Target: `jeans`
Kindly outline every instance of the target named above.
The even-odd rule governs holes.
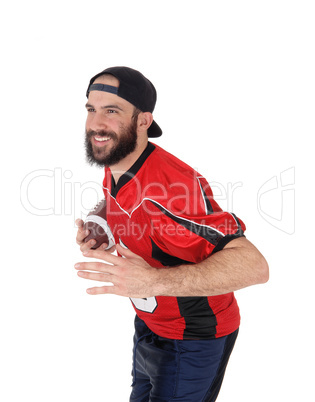
[[[174,340],[161,337],[153,333],[142,320],[136,317],[135,324],[134,349],[133,380],[130,402],[162,402],[166,401],[197,402],[213,402],[217,399],[222,383],[225,371],[238,334],[238,330],[224,337],[207,340]]]

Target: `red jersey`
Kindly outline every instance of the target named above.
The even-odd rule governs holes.
[[[156,145],[149,143],[146,149],[132,167],[115,183],[109,168],[105,168],[104,192],[107,203],[107,220],[116,241],[140,256],[153,267],[177,266],[181,264],[198,263],[224,247],[232,239],[242,236],[246,226],[234,214],[223,212],[215,201],[210,187],[206,180],[193,169],[171,154]],[[240,322],[239,309],[233,293],[208,297],[178,297],[158,296],[145,299],[131,298],[132,302],[137,314],[153,332],[160,336],[172,339],[209,339],[227,335],[238,329]]]

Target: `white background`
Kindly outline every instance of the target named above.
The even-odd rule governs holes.
[[[223,208],[233,211],[247,223],[247,237],[265,254],[270,266],[270,283],[236,292],[243,318],[240,335],[230,362],[219,400],[223,402],[298,401],[315,401],[313,362],[314,297],[313,216],[314,86],[314,10],[312,1],[205,1],[163,0],[155,1],[55,1],[51,3],[31,0],[5,2],[1,7],[1,166],[2,254],[0,292],[1,301],[1,376],[0,399],[4,401],[98,401],[119,402],[128,400],[130,389],[131,356],[134,312],[128,299],[111,296],[88,296],[84,290],[91,285],[77,277],[73,265],[82,258],[74,240],[76,231],[74,220],[93,206],[101,192],[102,170],[86,165],[83,145],[85,113],[85,91],[90,77],[109,66],[126,65],[140,70],[156,85],[158,100],[154,116],[165,133],[156,142],[197,169],[211,182]]]

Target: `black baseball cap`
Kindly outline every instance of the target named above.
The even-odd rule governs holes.
[[[157,94],[154,86],[143,74],[138,71],[128,67],[118,66],[120,67],[111,67],[104,70],[93,77],[90,81],[86,96],[88,97],[90,91],[96,90],[101,91],[110,92],[126,100],[143,112],[148,112],[152,113],[156,104]],[[93,84],[96,79],[103,74],[111,74],[119,80],[119,87],[101,84]],[[148,130],[148,137],[158,137],[162,135],[162,130],[154,120]]]

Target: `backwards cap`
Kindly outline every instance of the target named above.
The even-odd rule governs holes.
[[[153,112],[156,102],[157,96],[155,88],[151,82],[138,71],[127,67],[110,67],[94,76],[90,81],[86,96],[88,97],[89,93],[94,90],[112,93],[126,100],[143,112]],[[111,74],[119,80],[119,87],[115,87],[110,85],[98,84],[93,84],[96,78],[104,74]],[[148,137],[158,137],[162,135],[162,130],[154,120],[148,130]]]

